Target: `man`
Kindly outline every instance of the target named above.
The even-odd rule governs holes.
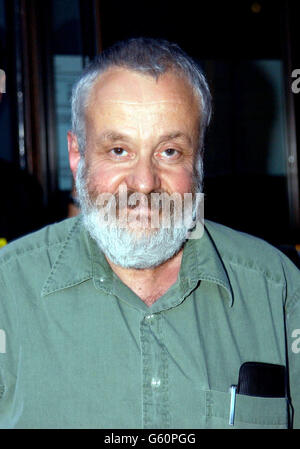
[[[6,347],[0,355],[2,394],[0,402],[0,422],[2,427],[37,428],[272,428],[300,427],[300,395],[298,384],[300,369],[299,339],[300,315],[300,275],[295,266],[282,254],[263,241],[211,222],[205,222],[204,233],[197,225],[203,221],[199,213],[201,206],[203,139],[211,114],[211,99],[205,79],[194,62],[174,44],[148,39],[134,39],[116,45],[101,55],[86,71],[74,87],[72,101],[73,130],[68,135],[70,165],[75,179],[82,215],[51,226],[11,244],[2,250],[0,270],[1,296],[0,326]],[[191,204],[182,203],[184,211],[189,210],[186,221],[178,214],[180,199],[191,199]],[[172,205],[164,208],[164,197],[172,199]]]

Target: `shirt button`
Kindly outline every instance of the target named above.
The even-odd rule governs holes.
[[[106,280],[102,277],[99,279],[101,283],[102,283]]]
[[[147,322],[148,321],[152,321],[154,317],[154,314],[149,314],[151,315],[146,315]]]
[[[151,381],[151,387],[155,389],[159,388],[161,383],[160,379],[155,377],[153,377]]]

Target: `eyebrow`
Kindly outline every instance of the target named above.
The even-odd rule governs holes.
[[[190,136],[180,131],[176,131],[174,132],[168,133],[164,135],[160,136],[160,143],[164,142],[165,141],[180,139],[184,139],[185,140],[190,144],[192,143]]]
[[[97,139],[97,143],[102,143],[106,141],[110,143],[110,142],[123,141],[132,141],[131,137],[125,134],[120,133],[113,131],[104,131]],[[168,133],[167,133],[159,137],[159,143],[162,143],[166,141],[174,140],[179,139],[183,139],[187,141],[190,145],[192,142],[190,136],[180,131],[176,131]]]
[[[112,142],[120,140],[130,140],[129,136],[127,136],[124,134],[119,133],[114,131],[106,131],[99,135],[98,139],[97,137],[97,142],[100,143],[101,143],[104,141]]]

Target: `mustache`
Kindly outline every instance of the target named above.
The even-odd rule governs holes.
[[[113,194],[108,194],[108,198],[106,198],[105,194],[97,194],[95,199],[93,202],[99,210],[103,208],[114,208],[117,218],[120,218],[122,214],[125,210],[131,211],[143,209],[153,213],[153,212],[161,214],[165,203],[166,198],[168,202],[171,215],[174,211],[174,205],[173,201],[168,201],[169,196],[170,197],[169,193],[161,189],[145,194],[132,189],[126,190],[125,193],[119,190],[119,191]]]
[[[144,209],[151,209],[151,211],[160,212],[167,207],[172,214],[176,205],[180,204],[184,204],[183,199],[186,193],[182,194],[177,192],[170,193],[162,189],[157,189],[148,193],[144,193],[134,190],[125,188],[123,189],[119,189],[115,194],[107,193],[89,192],[89,197],[93,204],[99,209],[110,206],[115,208],[116,212],[118,213],[125,209],[132,210],[141,208]],[[195,200],[197,190],[193,187],[191,192],[187,193]]]
[[[153,200],[155,194],[160,195],[164,194],[168,195],[168,192],[161,190],[156,190],[146,194],[133,190],[127,190],[127,200],[125,204],[121,194],[118,192],[114,195],[116,202],[117,207],[121,208],[126,207],[129,209],[133,210],[142,206],[149,206],[149,205],[153,206]],[[158,205],[160,206],[160,201]]]
[[[121,223],[127,223],[131,222],[135,223],[140,222],[146,226],[150,219],[152,227],[157,228],[161,225],[165,227],[178,225],[183,222],[190,223],[193,219],[195,222],[199,202],[198,193],[194,193],[190,192],[181,194],[175,191],[171,195],[167,192],[161,189],[145,194],[130,189],[129,192],[124,186],[125,190],[120,190],[114,194],[99,194],[94,205],[105,221],[115,222],[116,218]]]

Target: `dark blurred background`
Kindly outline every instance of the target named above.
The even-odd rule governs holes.
[[[300,31],[298,23],[300,16],[300,2],[291,0],[231,1],[200,0],[181,2],[168,1],[50,0],[0,0],[0,68],[7,74],[6,93],[2,95],[0,106],[0,184],[2,198],[0,216],[0,237],[9,241],[47,224],[77,213],[72,204],[72,178],[68,164],[66,133],[70,127],[70,96],[72,85],[86,64],[98,53],[118,40],[130,37],[144,36],[164,38],[176,42],[199,62],[208,79],[214,98],[214,115],[206,140],[205,167],[205,217],[260,237],[279,247],[297,262],[300,238],[299,188],[300,94],[292,92],[293,70],[300,68]]]

